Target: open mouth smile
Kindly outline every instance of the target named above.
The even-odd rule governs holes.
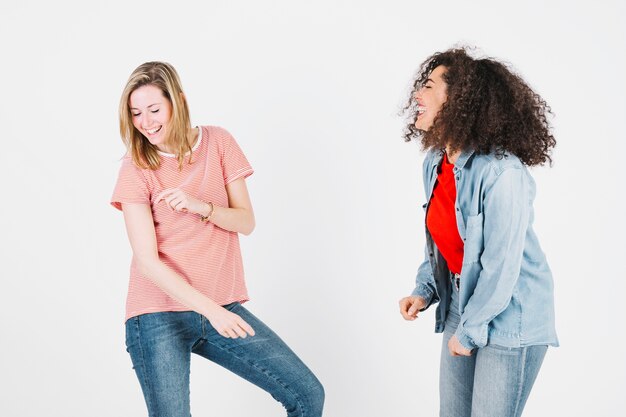
[[[157,133],[162,129],[162,125],[152,129],[145,129],[145,130],[149,135],[153,135]]]

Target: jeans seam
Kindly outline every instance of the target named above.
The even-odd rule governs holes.
[[[143,346],[141,342],[139,320],[138,316],[135,321],[136,327],[136,338],[138,343],[141,363],[142,371],[141,373],[144,385],[146,388],[147,394],[145,395],[149,413],[150,415],[154,407],[151,388],[149,385],[148,379],[146,373],[145,359]]]
[[[247,361],[243,358],[232,352],[232,349],[226,348],[208,340],[206,342],[222,350],[227,352],[232,355],[240,361],[248,363],[263,374],[268,376],[288,391],[293,394],[297,401],[297,403],[303,417],[306,417],[306,411],[301,402],[298,394],[287,385],[278,378],[271,373],[264,369],[258,366],[255,362]]]
[[[514,411],[513,415],[517,417],[518,415],[521,399],[523,395],[523,391],[525,378],[524,376],[526,368],[525,369],[528,350],[525,346],[522,350],[520,369],[520,381],[518,386],[518,390],[516,399]]]
[[[193,353],[195,349],[202,345],[206,339],[205,338],[205,317],[200,314],[197,316],[199,317],[200,325],[200,335],[198,339],[194,343],[191,347],[190,351]]]

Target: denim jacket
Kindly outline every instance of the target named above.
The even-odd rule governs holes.
[[[552,275],[533,228],[533,202],[535,195],[535,183],[527,169],[516,156],[507,154],[498,159],[494,154],[479,154],[464,150],[457,160],[453,169],[457,192],[455,205],[458,230],[464,244],[464,252],[459,291],[459,312],[461,319],[455,334],[463,346],[470,349],[492,344],[507,347],[518,347],[543,344],[559,346],[555,328]],[[437,302],[435,333],[443,332],[452,289],[448,267],[426,227],[425,260],[418,269],[415,289],[412,294],[424,298],[428,306]],[[423,179],[428,202],[423,207],[427,211],[437,177],[437,169],[443,157],[443,151],[431,150],[426,156],[423,167]]]

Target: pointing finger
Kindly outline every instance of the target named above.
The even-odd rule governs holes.
[[[162,191],[158,194],[156,198],[156,202],[158,202],[164,198],[166,196],[172,193],[178,189],[175,188],[169,188]]]

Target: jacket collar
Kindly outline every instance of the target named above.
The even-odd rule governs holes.
[[[463,169],[466,164],[475,152],[474,150],[463,150],[457,159],[455,163],[455,167],[459,169]]]
[[[454,165],[458,170],[463,169],[466,164],[475,152],[474,150],[463,150],[457,159]],[[432,163],[433,167],[437,167],[440,163],[442,159],[444,154],[444,150],[440,150],[436,152],[437,157],[433,158]]]

